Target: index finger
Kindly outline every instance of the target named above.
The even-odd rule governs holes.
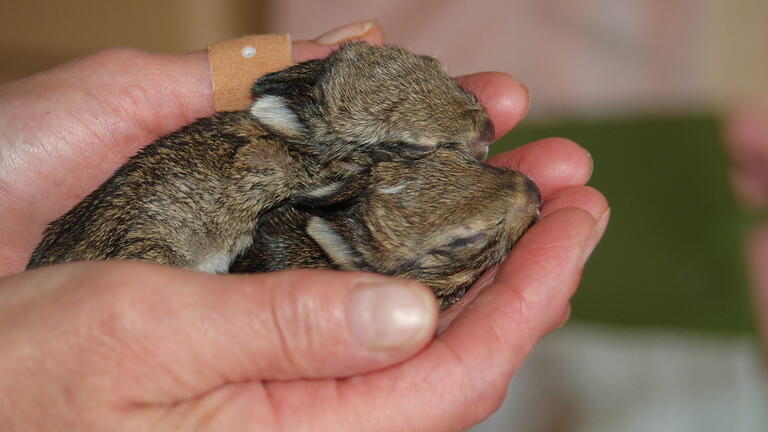
[[[528,89],[509,74],[501,72],[481,72],[473,74],[457,77],[457,81],[461,86],[475,94],[487,111],[494,125],[496,140],[508,132],[526,116],[529,108],[529,94]]]
[[[359,35],[344,39],[332,44],[327,44],[319,43],[313,40],[296,41],[292,43],[292,58],[295,63],[298,63],[309,60],[325,58],[338,48],[343,43],[352,40],[357,40],[366,42],[372,45],[382,45],[384,42],[384,35],[383,30],[379,24],[374,22],[366,32]],[[352,25],[365,24],[361,22]]]

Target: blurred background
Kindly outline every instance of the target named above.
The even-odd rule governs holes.
[[[603,242],[593,256],[573,305],[573,317],[569,324],[544,339],[513,383],[503,409],[473,431],[768,431],[768,399],[758,329],[768,321],[755,312],[760,301],[768,305],[768,290],[762,292],[765,262],[756,257],[754,232],[762,223],[768,195],[768,30],[768,3],[764,0],[647,0],[492,0],[480,1],[392,0],[387,2],[327,0],[323,1],[173,0],[153,2],[6,0],[0,4],[4,25],[0,30],[0,82],[30,74],[76,57],[114,46],[128,46],[165,53],[204,49],[208,43],[250,33],[289,32],[294,40],[309,39],[341,24],[374,18],[383,25],[389,42],[440,58],[453,75],[483,70],[503,70],[511,73],[530,88],[533,106],[527,120],[495,145],[495,153],[545,136],[567,136],[589,149],[596,163],[592,185],[604,192],[612,205],[612,220]]]

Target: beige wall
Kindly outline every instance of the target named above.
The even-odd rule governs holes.
[[[708,65],[708,83],[714,97],[721,102],[729,104],[746,102],[753,105],[760,105],[768,112],[768,0],[740,0],[736,1],[718,0],[710,21],[714,23],[709,46]]]
[[[532,92],[532,117],[583,116],[601,116],[648,111],[686,111],[716,108],[762,93],[757,99],[768,100],[765,96],[768,80],[768,0],[682,0],[622,1],[600,0],[484,0],[478,2],[429,0],[358,0],[351,2],[344,0],[275,0],[267,21],[271,30],[292,32],[299,38],[312,36],[333,25],[354,20],[377,18],[383,25],[391,42],[439,57],[451,73],[458,74],[487,69],[508,71],[525,83]]]
[[[0,15],[3,23],[0,27],[0,82],[15,78],[47,68],[72,58],[114,46],[126,46],[161,52],[181,52],[205,48],[209,41],[220,40],[258,31],[262,28],[262,2],[245,0],[141,0],[125,1],[103,0],[2,0],[0,4]]]
[[[513,72],[534,88],[534,113],[583,112],[603,106],[613,113],[616,107],[630,108],[694,107],[703,103],[738,103],[744,100],[768,101],[768,0],[683,0],[675,2],[629,3],[605,9],[604,3],[586,0],[483,0],[484,8],[456,2],[347,0],[175,0],[155,1],[75,0],[0,0],[0,82],[27,75],[76,57],[114,46],[128,46],[160,52],[181,52],[204,48],[207,42],[265,30],[288,32],[299,38],[310,37],[344,22],[378,17],[394,42],[441,57],[453,72],[461,73],[477,69],[501,69]],[[476,48],[496,41],[498,50]],[[596,30],[590,33],[587,23],[595,23]],[[591,44],[598,35],[601,44]]]

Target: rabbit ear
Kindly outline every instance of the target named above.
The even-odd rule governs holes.
[[[315,216],[310,218],[306,228],[308,235],[317,243],[336,265],[345,270],[367,270],[369,266],[367,264],[359,251],[354,248],[346,238],[329,223],[325,219]]]
[[[286,97],[290,97],[305,94],[311,90],[316,84],[327,68],[327,59],[319,59],[317,60],[311,60],[294,65],[283,70],[267,74],[262,77],[255,82],[252,88],[252,96],[256,99],[263,95],[269,95]]]
[[[250,109],[251,115],[268,127],[279,132],[291,135],[303,134],[304,130],[303,125],[295,111],[296,107],[306,104],[307,100],[310,96],[310,92],[326,69],[327,60],[311,60],[290,67],[286,69],[268,74],[256,81],[252,88],[252,94],[254,101]]]
[[[289,107],[288,103],[283,97],[271,95],[264,95],[255,100],[251,106],[250,113],[253,117],[261,123],[269,128],[288,135],[301,135],[304,131],[304,126],[293,109]]]

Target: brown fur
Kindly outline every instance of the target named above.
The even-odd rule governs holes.
[[[299,202],[278,208],[264,216],[251,246],[231,267],[231,272],[259,272],[298,268],[318,268],[373,271],[422,281],[433,289],[444,307],[449,305],[490,266],[501,261],[515,242],[536,219],[541,201],[538,189],[527,177],[516,172],[488,166],[467,155],[465,150],[454,146],[445,146],[422,158],[392,160],[375,164],[370,173],[370,186],[345,205],[337,202],[333,193],[325,203],[318,197],[308,204]]]
[[[308,61],[261,78],[253,85],[254,105],[250,111],[221,113],[198,121],[152,143],[132,158],[101,186],[49,226],[26,267],[30,268],[68,261],[125,258],[217,272],[226,271],[232,259],[250,244],[252,233],[261,216],[303,190],[337,184],[390,154],[419,159],[444,143],[453,142],[480,157],[494,133],[487,115],[476,99],[447,76],[434,59],[391,47],[374,47],[361,43],[348,44],[327,59]]]

